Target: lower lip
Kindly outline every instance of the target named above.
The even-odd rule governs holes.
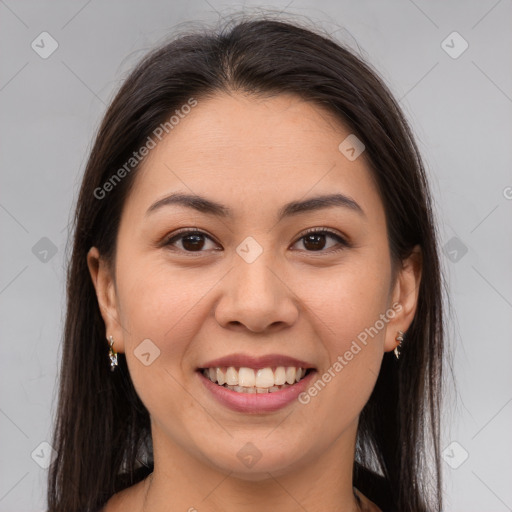
[[[301,393],[307,389],[311,380],[317,372],[313,370],[305,377],[298,382],[281,390],[270,393],[246,393],[234,391],[214,383],[202,374],[202,369],[197,372],[205,386],[221,404],[237,412],[250,413],[271,412],[283,408],[295,400]]]

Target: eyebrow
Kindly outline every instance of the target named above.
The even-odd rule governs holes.
[[[354,211],[363,217],[367,217],[360,205],[354,200],[346,195],[337,193],[338,194],[323,195],[300,201],[293,201],[286,204],[278,211],[278,222],[284,218],[303,213],[334,207],[342,207]],[[146,212],[146,216],[166,206],[177,205],[193,209],[202,213],[208,214],[223,218],[234,217],[231,209],[219,203],[195,194],[173,193],[152,204]]]

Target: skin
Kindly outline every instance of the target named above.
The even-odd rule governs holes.
[[[363,154],[351,162],[337,149],[350,131],[320,107],[288,94],[267,98],[221,93],[201,101],[148,155],[123,208],[114,271],[92,247],[87,259],[108,335],[114,336],[116,352],[124,352],[135,387],[151,416],[155,469],[152,477],[110,498],[105,511],[173,510],[224,511],[299,510],[358,510],[352,489],[352,469],[358,418],[374,387],[384,352],[395,349],[397,330],[406,331],[414,317],[421,274],[421,254],[418,247],[400,267],[395,283],[392,278],[384,208]],[[295,401],[278,411],[253,415],[235,412],[216,402],[197,376],[196,369],[209,360],[237,352],[258,356],[275,352],[311,362],[322,375],[359,335],[397,302],[403,307],[306,406]],[[276,222],[277,211],[286,203],[338,191],[358,202],[365,214],[339,206],[294,215]],[[173,192],[193,193],[224,204],[233,211],[233,218],[220,218],[175,204],[146,214],[151,204]],[[186,251],[180,240],[167,247],[161,241],[181,228],[197,228],[209,235],[201,252]],[[350,241],[351,247],[341,247],[335,238],[325,235],[325,248],[315,251],[302,238],[307,228],[329,228]],[[140,363],[133,351],[147,337],[160,349],[160,355],[149,367]],[[254,238],[264,251],[253,263],[247,263],[235,250],[248,235]],[[240,462],[236,453],[249,441],[263,454],[251,469]]]

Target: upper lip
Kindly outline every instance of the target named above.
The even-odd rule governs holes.
[[[281,366],[286,367],[300,367],[305,369],[312,368],[316,368],[312,364],[289,356],[278,354],[272,354],[256,357],[244,354],[238,353],[211,360],[205,363],[200,366],[201,369],[207,368],[224,367],[246,367],[256,369]]]

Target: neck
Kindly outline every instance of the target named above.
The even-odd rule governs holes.
[[[193,512],[255,512],[264,509],[285,512],[295,512],[299,510],[318,511],[355,512],[360,510],[357,497],[353,494],[352,475],[357,423],[345,431],[334,443],[327,446],[324,452],[297,463],[291,468],[283,468],[273,471],[253,472],[249,475],[214,467],[192,456],[173,443],[168,443],[153,424],[154,471],[141,489],[142,512],[166,512],[171,509]]]

